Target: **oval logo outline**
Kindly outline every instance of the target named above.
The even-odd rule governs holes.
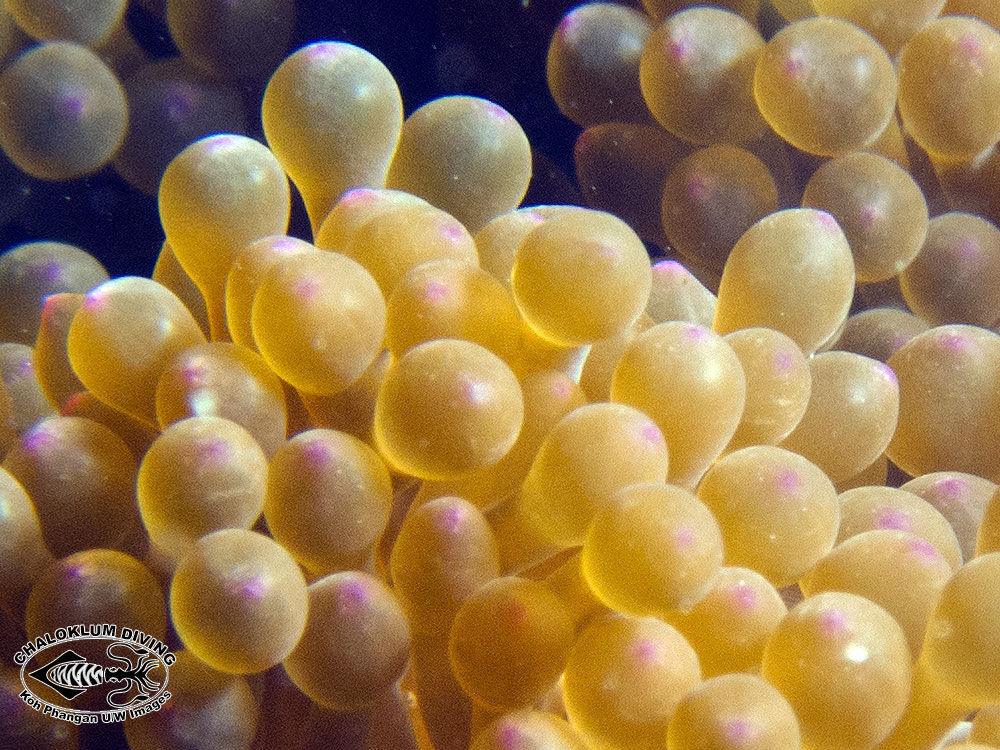
[[[107,715],[113,714],[117,720],[139,716],[158,710],[171,697],[167,689],[170,665],[175,662],[175,655],[159,640],[143,632],[130,628],[122,628],[119,634],[117,625],[78,625],[62,627],[31,640],[15,654],[15,662],[22,661],[19,674],[22,687],[39,705],[33,705],[22,693],[22,699],[36,710],[75,723],[96,723],[98,717],[107,722]],[[97,711],[60,706],[41,696],[29,683],[29,678],[47,686],[68,700],[72,700],[91,688],[105,687],[107,708]],[[72,644],[83,641],[108,641],[104,652],[110,660],[119,663],[112,665],[88,660],[71,650]],[[131,693],[135,687],[141,691],[130,701],[120,704],[111,701],[112,695]],[[155,682],[147,674],[162,670],[162,679],[152,692],[141,692]],[[49,650],[60,654],[50,660],[43,658]],[[124,687],[107,688],[110,683],[124,682]],[[124,645],[127,650],[112,651],[116,645]],[[33,668],[32,661],[46,662]],[[65,646],[61,653],[57,650],[59,646]]]

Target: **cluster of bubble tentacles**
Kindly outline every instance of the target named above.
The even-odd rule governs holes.
[[[249,0],[235,4],[226,0],[133,0],[166,29],[179,56],[155,59],[124,22],[129,0],[90,0],[76,3],[59,0],[8,0],[0,10],[0,147],[11,162],[34,178],[62,181],[89,175],[109,164],[135,189],[154,195],[164,167],[182,148],[198,138],[216,132],[247,134],[253,123],[247,93],[268,77],[287,51],[295,23],[295,0]]]
[[[547,71],[554,100],[583,129],[574,158],[586,206],[520,206],[531,176],[531,149],[522,128],[502,107],[477,97],[444,96],[405,115],[394,77],[372,54],[342,41],[309,44],[277,65],[260,102],[266,145],[234,132],[198,138],[146,175],[156,187],[165,242],[152,278],[111,278],[85,250],[54,242],[25,243],[0,256],[0,740],[18,746],[75,747],[77,732],[24,706],[10,657],[21,642],[68,624],[112,621],[177,647],[167,708],[123,724],[130,748],[585,748],[922,750],[973,716],[963,748],[1000,747],[1000,334],[1000,233],[995,225],[1000,39],[992,4],[970,0],[774,2],[789,20],[765,42],[754,0],[719,8],[646,0],[644,10],[593,2],[570,11],[552,37]],[[124,154],[125,97],[106,64],[85,46],[106,36],[54,3],[7,0],[6,13],[41,40],[0,73],[0,145],[21,168],[53,180],[82,173]],[[167,2],[172,31],[189,63],[212,72],[219,30],[209,22],[180,24],[194,2]],[[292,181],[313,224],[309,240],[287,236]],[[670,256],[651,263],[647,243]]]

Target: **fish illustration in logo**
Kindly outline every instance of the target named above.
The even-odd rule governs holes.
[[[71,649],[66,651],[47,664],[27,674],[31,677],[49,687],[68,700],[72,700],[87,690],[111,682],[128,682],[125,686],[110,692],[107,697],[108,704],[117,708],[123,708],[148,699],[150,694],[158,689],[159,685],[148,677],[148,673],[158,665],[158,660],[145,649],[136,649],[126,643],[119,642],[109,645],[106,651],[109,658],[125,665],[125,668],[103,666],[95,663],[87,662],[85,658]],[[141,692],[130,700],[119,703],[118,696],[129,693],[135,687]],[[118,655],[114,650],[120,646],[131,651],[135,659],[128,654]]]

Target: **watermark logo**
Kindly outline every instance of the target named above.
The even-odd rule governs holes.
[[[30,707],[48,716],[78,724],[115,723],[134,718],[159,710],[172,695],[166,690],[169,670],[176,657],[163,642],[143,632],[113,624],[81,625],[56,628],[30,641],[14,654],[14,662],[20,666],[20,679],[24,688],[19,697]]]

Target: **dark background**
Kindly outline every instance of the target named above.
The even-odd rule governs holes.
[[[576,201],[567,175],[572,173],[572,145],[580,129],[560,113],[549,95],[545,80],[545,58],[549,40],[562,15],[578,3],[563,0],[298,0],[296,30],[289,51],[316,40],[341,40],[357,44],[379,57],[395,75],[402,93],[406,115],[436,96],[458,93],[487,97],[509,110],[523,126],[536,153],[534,178],[526,204]],[[113,276],[128,274],[150,275],[162,241],[155,199],[132,188],[110,167],[79,181],[51,183],[25,176],[4,159],[0,167],[0,251],[28,240],[56,240],[78,245],[99,258]],[[157,59],[178,54],[161,19],[133,1],[125,18],[129,28],[150,56]],[[259,103],[265,81],[242,86],[251,116],[251,134],[263,141],[259,121]],[[290,233],[309,239],[307,221],[296,196]]]

